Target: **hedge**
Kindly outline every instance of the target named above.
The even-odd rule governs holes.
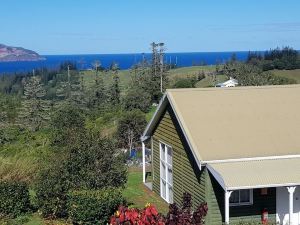
[[[30,199],[29,190],[27,184],[23,183],[24,182],[6,181],[1,181],[0,184],[0,216],[9,216],[16,217],[21,215],[24,213],[28,212],[30,209]]]
[[[120,190],[118,189],[103,189],[105,190],[91,191],[92,190],[86,191],[73,191],[68,194],[68,209],[69,217],[74,224],[99,225],[107,224],[109,220],[111,215],[117,210],[118,206],[125,203],[125,201]]]

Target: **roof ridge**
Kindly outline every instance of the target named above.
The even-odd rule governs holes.
[[[274,85],[256,86],[243,86],[218,88],[214,87],[200,88],[188,88],[170,89],[166,89],[166,92],[187,92],[204,91],[230,91],[243,90],[247,90],[266,89],[277,89],[282,88],[280,89],[291,88],[300,88],[300,84],[291,84],[289,85]]]

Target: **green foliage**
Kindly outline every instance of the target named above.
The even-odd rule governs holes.
[[[16,97],[18,96],[13,96],[5,94],[0,94],[0,127],[3,126],[7,125],[7,123],[14,123],[17,117],[18,109],[20,106],[20,98]]]
[[[295,82],[297,81],[286,78],[281,78],[277,76],[275,76],[271,73],[269,72],[265,72],[258,66],[250,64],[240,63],[234,63],[230,64],[226,64],[224,67],[224,71],[225,73],[228,77],[232,77],[238,80],[240,86],[251,86],[272,85],[277,85],[286,84],[297,83]]]
[[[8,126],[6,126],[1,127],[0,125],[0,146],[4,144],[9,143],[15,140],[16,140],[16,138],[19,133],[19,129],[17,127],[13,126],[6,125]]]
[[[16,74],[12,75],[4,76],[6,75],[0,75],[0,92],[4,94],[10,94],[21,95],[23,92],[23,87],[22,83],[23,79],[25,76],[24,74],[20,75],[21,74]]]
[[[95,79],[95,83],[91,92],[92,92],[91,96],[91,100],[90,104],[92,108],[102,111],[106,108],[106,106],[108,99],[108,92],[106,87],[104,83],[103,77],[97,73]]]
[[[138,142],[147,123],[146,121],[145,114],[143,113],[139,110],[134,110],[132,111],[124,112],[123,115],[119,121],[117,129],[117,138],[119,142],[120,146],[129,149],[130,151],[137,142]]]
[[[110,87],[109,88],[110,92],[109,93],[109,103],[113,105],[113,106],[117,106],[120,102],[120,84],[119,86],[120,79],[118,73],[118,69],[115,67],[112,68],[113,74],[113,81]]]
[[[181,78],[183,79],[178,79],[173,86],[173,88],[195,88],[195,86],[198,81],[197,79],[193,78]]]
[[[15,218],[7,217],[1,219],[0,221],[1,225],[14,225],[27,224],[30,220],[29,216],[25,214],[26,215],[19,216]]]
[[[107,187],[124,187],[127,180],[127,172],[123,155],[116,150],[116,147],[112,141],[108,139],[102,139],[90,137],[87,136],[85,140],[81,140],[81,142],[71,147],[68,157],[65,161],[65,167],[69,175],[68,179],[72,186],[76,188],[95,189],[99,189]]]
[[[282,49],[278,48],[267,51],[262,55],[261,53],[253,52],[249,52],[247,63],[251,64],[258,65],[265,71],[276,69],[281,70],[285,69],[288,70],[299,69],[300,67],[300,60],[299,56],[300,56],[299,52],[289,47],[283,47]]]
[[[30,203],[29,192],[27,184],[19,182],[7,181],[1,181],[0,184],[0,217],[3,216],[9,216],[16,217],[21,215],[24,213],[28,212],[30,209]]]
[[[87,104],[86,93],[85,87],[83,81],[83,75],[77,71],[72,71],[68,70],[67,73],[64,70],[62,75],[61,73],[60,76],[61,78],[57,85],[56,91],[56,95],[60,101],[58,101],[58,107],[63,108],[66,104],[73,105],[77,107],[82,109],[86,109]]]
[[[42,98],[45,96],[45,90],[40,82],[40,78],[33,75],[29,80],[25,82],[24,89],[24,99],[22,103],[22,107],[21,112],[19,115],[19,123],[32,131],[36,131],[40,129],[45,122],[49,120],[49,109],[50,111],[49,102],[48,102]]]
[[[53,116],[51,120],[52,136],[52,143],[54,146],[58,146],[60,147],[72,145],[74,143],[79,139],[81,139],[86,130],[85,129],[85,118],[78,108],[76,108],[73,106],[67,105],[67,106],[57,111]]]
[[[108,187],[122,187],[125,185],[127,178],[127,170],[125,166],[124,159],[122,155],[116,151],[114,144],[110,140],[94,138],[87,135],[88,136],[82,137],[68,146],[67,145],[64,153],[56,153],[58,154],[49,164],[49,166],[41,171],[36,185],[36,190],[39,207],[44,216],[54,216],[63,217],[67,215],[66,207],[67,201],[67,194],[70,190],[89,189],[100,189]]]
[[[137,86],[130,88],[127,92],[122,101],[123,101],[123,106],[125,110],[129,110],[138,109],[145,113],[148,112],[151,105],[151,95],[143,90],[143,89]]]
[[[37,178],[35,189],[36,191],[37,205],[43,216],[65,217],[67,214],[66,206],[67,202],[67,197],[66,197],[70,187],[70,185],[68,182],[68,175],[65,170],[63,163],[58,162],[53,160],[48,168],[42,169],[39,173],[38,180]]]
[[[73,191],[69,193],[68,198],[68,202],[69,216],[74,225],[75,224],[98,225],[106,224],[109,220],[110,216],[115,212],[119,205],[124,204],[125,201],[120,190],[116,189],[103,189],[105,190],[93,191]]]

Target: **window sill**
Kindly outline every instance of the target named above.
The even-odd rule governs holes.
[[[228,206],[232,207],[243,206],[250,206],[254,204],[251,202],[247,202],[249,203],[232,203]]]

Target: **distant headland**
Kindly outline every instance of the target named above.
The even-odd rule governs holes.
[[[15,47],[9,46],[2,44],[0,44],[0,62],[8,62],[27,61],[36,61],[45,60],[45,58],[41,56],[37,53],[31,50],[26,49],[21,47]]]

